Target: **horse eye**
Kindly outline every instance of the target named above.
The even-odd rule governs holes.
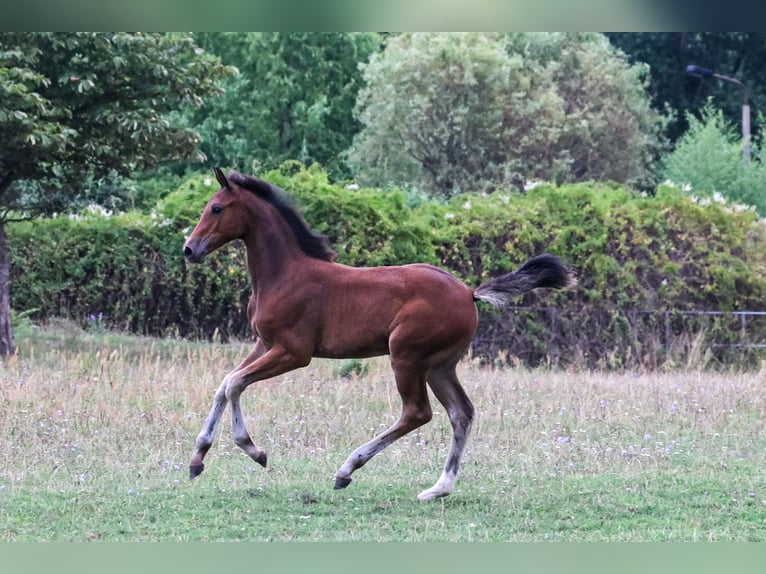
[[[223,210],[223,207],[219,205],[213,205],[211,209],[212,213],[216,215],[220,214]]]

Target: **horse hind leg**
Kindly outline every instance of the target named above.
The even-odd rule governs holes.
[[[452,428],[452,437],[448,457],[441,475],[437,482],[432,487],[421,492],[417,497],[422,500],[430,500],[449,495],[454,489],[457,478],[462,456],[471,428],[475,411],[471,402],[460,384],[455,369],[455,364],[433,368],[428,374],[427,379],[429,386],[439,401],[446,409]]]
[[[432,414],[425,383],[425,373],[417,367],[404,366],[400,364],[394,366],[397,388],[402,400],[402,412],[397,422],[385,431],[353,451],[337,472],[335,478],[335,490],[342,489],[348,486],[352,481],[351,476],[353,472],[364,465],[373,457],[398,439],[431,420]]]

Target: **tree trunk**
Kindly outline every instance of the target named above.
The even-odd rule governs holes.
[[[7,251],[5,229],[5,222],[0,218],[0,356],[6,356],[14,354],[15,350],[13,343],[13,338],[11,322],[10,291],[10,260]]]

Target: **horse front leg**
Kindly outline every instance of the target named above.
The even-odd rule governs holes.
[[[228,387],[236,374],[244,367],[251,364],[266,353],[267,349],[260,338],[253,349],[236,369],[227,374],[215,394],[212,407],[195,442],[195,449],[190,462],[189,471],[190,479],[193,479],[204,471],[204,459],[213,442],[215,432],[228,401],[227,394]]]
[[[194,479],[202,473],[205,467],[203,462],[206,455],[213,442],[216,429],[227,403],[226,394],[227,381],[228,375],[224,379],[214,396],[213,405],[199,433],[195,442],[195,449],[189,465],[189,475],[190,479]]]
[[[232,419],[232,438],[235,443],[256,462],[265,467],[267,462],[267,454],[265,450],[258,447],[254,444],[246,428],[244,415],[241,408],[241,394],[251,383],[271,378],[307,365],[311,359],[311,354],[299,354],[291,352],[279,345],[275,345],[251,362],[244,365],[230,375],[225,393],[231,409]]]

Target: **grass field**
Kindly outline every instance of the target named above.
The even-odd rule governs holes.
[[[419,502],[415,495],[438,479],[450,437],[447,417],[436,402],[433,422],[391,446],[354,475],[354,483],[343,491],[332,491],[334,472],[352,450],[398,418],[399,404],[386,359],[369,360],[365,377],[339,377],[340,362],[316,361],[304,369],[248,389],[242,400],[253,439],[269,451],[269,469],[259,468],[230,441],[228,412],[220,434],[208,456],[206,473],[191,483],[186,470],[195,438],[221,378],[245,353],[248,346],[193,343],[75,332],[71,330],[30,330],[17,338],[20,353],[0,366],[0,536],[7,541],[164,541],[187,540],[415,541],[766,541],[766,372],[720,374],[693,372],[632,374],[484,368],[467,359],[459,371],[478,414],[455,494],[433,502]]]

